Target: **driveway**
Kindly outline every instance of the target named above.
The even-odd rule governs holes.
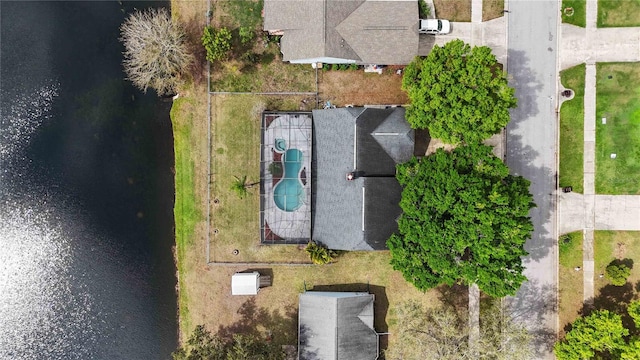
[[[558,2],[553,0],[511,0],[508,5],[510,12],[506,14],[508,25],[508,71],[511,85],[516,89],[518,107],[512,111],[512,119],[507,127],[506,162],[514,174],[521,175],[531,181],[530,189],[537,207],[530,212],[535,227],[532,238],[524,245],[529,254],[524,260],[526,268],[524,273],[529,279],[509,302],[515,318],[521,321],[534,335],[535,359],[553,359],[552,347],[556,339],[557,325],[557,258],[555,214],[556,144],[556,73]]]
[[[582,28],[567,24],[562,24],[561,29],[560,48],[560,69],[565,69],[581,63],[606,62],[619,62],[640,61],[640,31],[636,28],[608,28],[590,29]]]

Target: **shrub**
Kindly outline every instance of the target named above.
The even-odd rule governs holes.
[[[606,277],[613,285],[618,286],[623,286],[626,282],[629,276],[631,271],[629,267],[624,264],[619,263],[615,261],[607,265],[605,272]]]
[[[255,34],[254,33],[252,29],[248,27],[240,27],[239,29],[239,33],[241,44],[246,44],[253,40]]]
[[[310,241],[304,250],[309,254],[311,260],[314,264],[323,265],[332,262],[335,255],[335,252],[323,246],[318,244],[313,241]]]
[[[231,48],[232,33],[226,28],[215,29],[207,25],[204,30],[202,41],[207,53],[206,57],[208,61],[212,62],[223,59],[226,57]]]
[[[138,88],[145,92],[150,88],[155,89],[159,95],[167,95],[175,93],[180,83],[181,74],[186,70],[193,61],[193,57],[187,49],[184,31],[174,23],[166,9],[150,9],[143,11],[136,11],[128,16],[121,27],[121,40],[125,48],[123,64],[127,77]]]
[[[349,66],[351,70],[358,70],[359,66],[356,64],[354,63]]]

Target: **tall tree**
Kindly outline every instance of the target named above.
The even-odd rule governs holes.
[[[624,339],[629,333],[628,329],[624,328],[620,315],[604,310],[596,310],[590,316],[578,318],[572,325],[572,328],[561,342],[556,343],[554,349],[556,356],[559,360],[577,360],[590,359],[595,357],[596,353],[614,355],[627,346]]]
[[[461,316],[449,308],[439,307],[426,309],[420,304],[414,301],[410,301],[400,305],[395,311],[397,320],[395,342],[389,346],[384,357],[389,360],[457,360],[472,359],[468,346],[468,331],[464,315]]]
[[[607,310],[597,310],[585,317],[580,317],[571,324],[571,329],[561,341],[556,342],[554,349],[557,359],[562,360],[578,360],[596,358],[631,360],[640,360],[640,313],[640,300],[634,300],[627,305],[627,312],[634,322],[636,328],[626,329],[620,316]]]
[[[129,15],[121,26],[121,40],[125,46],[123,65],[128,78],[137,87],[145,92],[150,88],[155,89],[159,95],[165,95],[175,93],[180,82],[181,75],[185,72],[193,60],[193,56],[189,53],[184,32],[180,26],[172,21],[171,17],[166,9],[156,9],[150,8],[142,11],[137,10]]]
[[[400,234],[395,234],[387,241],[392,257],[391,263],[394,269],[401,271],[406,280],[412,283],[420,290],[426,290],[442,284],[477,284],[482,291],[494,297],[513,295],[525,279],[521,258],[527,254],[523,247],[534,228],[528,213],[534,205],[532,197],[528,190],[529,181],[519,176],[512,176],[504,163],[492,154],[490,147],[483,145],[471,145],[456,148],[449,153],[440,149],[433,154],[420,160],[415,159],[397,166],[397,178],[403,189],[400,204],[403,212],[398,222]]]
[[[416,129],[428,128],[431,136],[452,144],[465,143],[479,143],[504,128],[510,119],[509,109],[516,107],[517,101],[514,96],[515,90],[508,86],[506,74],[501,69],[490,49],[486,46],[472,47],[460,40],[454,40],[441,47],[436,45],[426,58],[417,58],[406,67],[402,82],[402,89],[407,92],[411,104],[407,110],[406,117],[409,123]]]
[[[504,314],[498,300],[490,304],[481,311],[481,335],[476,355],[468,346],[469,329],[466,312],[458,313],[450,307],[444,307],[426,308],[414,301],[410,301],[401,304],[395,309],[396,321],[395,341],[390,344],[385,354],[387,360],[436,360],[494,359],[515,360],[531,358],[530,335],[525,328],[512,321],[510,316]]]

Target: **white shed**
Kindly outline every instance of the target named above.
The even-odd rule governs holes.
[[[232,295],[257,295],[260,287],[260,274],[257,272],[250,272],[246,273],[235,273],[232,277]]]

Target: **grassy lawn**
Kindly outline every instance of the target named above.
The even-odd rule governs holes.
[[[560,72],[561,80],[564,87],[573,90],[575,94],[573,99],[562,103],[560,111],[560,146],[559,181],[561,187],[572,186],[574,192],[583,193],[583,162],[584,140],[584,95],[585,73],[585,65],[582,64]]]
[[[396,74],[396,67],[390,66],[385,68],[382,74],[370,73],[366,73],[362,70],[353,71],[355,70],[344,71],[332,70],[319,72],[319,96],[322,101],[330,100],[332,104],[339,106],[352,105],[360,106],[369,104],[400,105],[409,103],[406,93],[401,90],[402,76]]]
[[[631,27],[640,26],[640,0],[598,0],[597,27]]]
[[[582,249],[583,239],[583,235],[581,231],[576,231],[560,237],[559,243],[559,313],[561,330],[566,325],[572,322],[578,317],[583,304],[583,273],[579,271],[575,271],[575,267],[582,267],[583,259],[583,253]]]
[[[596,193],[605,194],[640,194],[640,63],[597,63],[596,104]],[[607,118],[606,124],[602,124],[601,118]],[[611,154],[616,154],[616,158],[611,158]]]
[[[433,0],[434,5],[435,9],[435,18],[445,19],[456,22],[471,22],[471,0]]]
[[[633,264],[640,259],[640,231],[596,231],[594,242],[595,278],[594,284],[595,288],[595,296],[594,304],[596,308],[609,309],[623,315],[623,321],[629,321],[625,311],[626,305],[633,299],[638,297],[638,293],[640,281],[640,264]],[[605,268],[615,259],[630,261],[632,265],[631,273],[625,285],[621,286],[613,286],[606,277],[599,278],[599,275],[605,273]]]
[[[505,0],[484,0],[482,10],[482,20],[487,21],[504,16],[503,10],[505,9]]]
[[[211,228],[218,231],[211,234],[210,256],[212,260],[218,261],[287,262],[308,262],[308,257],[304,251],[295,245],[267,246],[260,245],[259,230],[259,185],[249,189],[249,195],[242,200],[230,188],[236,176],[240,178],[246,175],[249,183],[259,182],[260,156],[260,123],[262,110],[299,110],[302,103],[300,98],[285,97],[278,98],[248,95],[212,96],[212,174],[211,195],[212,199],[217,199],[217,203],[211,203]],[[311,98],[306,101],[311,106],[315,105],[315,98]],[[232,253],[235,248],[241,253],[235,257]]]
[[[231,54],[227,60],[212,63],[211,82],[211,91],[252,92],[280,92],[287,91],[316,92],[315,71],[310,65],[298,64],[287,64],[282,62],[277,37],[267,37],[262,30],[262,1],[250,0],[218,1],[212,3],[213,13],[211,24],[215,27],[226,27],[232,31],[233,37],[233,42]],[[243,45],[240,40],[239,33],[241,28],[249,29],[253,34],[253,39]]]
[[[586,0],[563,0],[561,10],[562,22],[582,27],[586,27]],[[564,9],[572,8],[573,12]]]

